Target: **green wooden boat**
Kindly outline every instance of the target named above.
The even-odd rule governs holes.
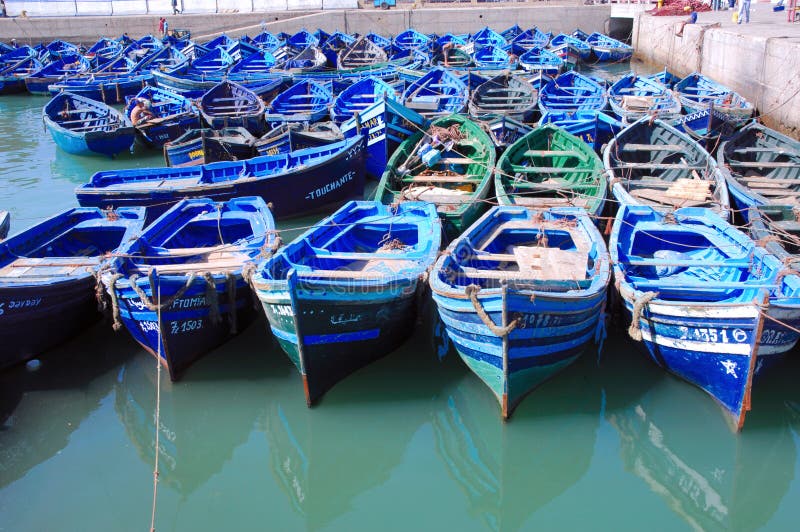
[[[444,225],[447,238],[454,238],[475,221],[488,206],[485,201],[491,189],[491,175],[494,169],[496,160],[495,148],[487,134],[475,123],[463,116],[454,114],[436,119],[428,127],[426,131],[420,131],[403,141],[389,160],[376,191],[375,199],[385,204],[391,204],[404,201],[425,201],[435,204]]]
[[[576,206],[585,208],[591,216],[601,214],[607,194],[607,180],[602,161],[587,143],[557,126],[546,124],[537,127],[508,147],[499,160],[495,174],[495,185],[497,200],[500,205],[515,205],[539,209],[562,206]]]

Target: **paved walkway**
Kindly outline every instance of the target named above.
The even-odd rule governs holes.
[[[787,10],[775,12],[772,9],[774,5],[770,3],[752,2],[750,12],[750,23],[737,24],[732,21],[733,10],[712,11],[698,13],[698,23],[702,24],[709,23],[719,23],[727,30],[733,30],[743,35],[768,38],[775,37],[787,37],[800,39],[800,22],[792,23],[787,22]]]

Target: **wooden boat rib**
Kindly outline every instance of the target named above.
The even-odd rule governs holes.
[[[608,184],[602,161],[589,146],[580,139],[553,125],[541,125],[507,148],[499,160],[495,174],[495,189],[498,203],[502,205],[515,205],[533,208],[546,208],[562,206],[576,206],[584,208],[590,215],[600,216],[604,210]]]
[[[247,266],[269,255],[275,247],[275,224],[267,205],[261,197],[242,197],[220,203],[207,199],[189,199],[179,202],[154,222],[137,238],[125,245],[120,252],[124,256],[113,260],[103,279],[107,291],[113,295],[115,319],[125,325],[132,337],[167,368],[172,381],[178,380],[190,365],[208,351],[220,345],[248,326],[256,317],[252,292],[244,272]],[[159,305],[160,300],[162,309],[150,308]]]
[[[266,313],[272,331],[279,343],[302,375],[306,402],[310,406],[339,381],[358,369],[387,354],[406,340],[414,326],[419,285],[438,254],[441,241],[441,225],[434,206],[416,202],[390,206],[374,202],[350,202],[293,241],[260,267],[253,276],[253,285]]]
[[[447,334],[464,362],[492,391],[500,404],[503,418],[508,418],[523,398],[537,386],[576,360],[594,339],[601,323],[610,276],[609,256],[602,237],[584,210],[573,208],[535,210],[507,207],[494,207],[451,244],[435,265],[430,277],[433,298]]]
[[[669,211],[682,207],[708,207],[727,219],[730,215],[730,206],[728,192],[723,175],[714,159],[691,138],[658,119],[652,120],[646,117],[630,125],[610,141],[604,152],[603,159],[614,197],[621,204],[644,204],[652,206],[661,211]]]
[[[535,112],[538,100],[538,92],[527,82],[511,74],[505,74],[491,78],[482,84],[470,95],[469,104],[469,112],[472,117],[481,118],[490,114],[502,114],[521,121],[528,121]]]

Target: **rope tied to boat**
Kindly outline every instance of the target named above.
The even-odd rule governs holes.
[[[496,337],[504,338],[519,325],[519,318],[516,318],[504,327],[499,327],[493,323],[491,319],[481,305],[477,297],[477,293],[481,290],[481,287],[477,285],[472,284],[465,287],[465,293],[469,298],[472,303],[475,310],[481,320]]]
[[[632,321],[628,331],[631,338],[636,341],[642,341],[642,336],[640,324],[640,320],[644,307],[660,294],[657,292],[649,291],[644,293],[634,301],[634,305],[632,315]]]
[[[227,294],[230,307],[229,311],[230,331],[231,334],[235,334],[238,332],[237,323],[236,287],[236,277],[233,273],[229,272],[226,279],[227,290]]]
[[[447,127],[432,125],[428,128],[428,133],[431,137],[436,139],[440,142],[444,142],[448,140],[459,141],[464,139],[467,137],[460,131],[460,124],[455,123]]]
[[[212,324],[216,325],[220,323],[222,318],[220,313],[217,289],[216,288],[216,282],[213,276],[210,272],[206,272],[203,276],[206,283],[205,295],[206,297],[206,303],[209,308],[209,317]]]
[[[128,279],[131,287],[140,299],[142,303],[148,310],[155,311],[162,309],[168,308],[178,299],[183,296],[194,281],[196,277],[195,273],[191,273],[187,279],[186,283],[175,294],[159,305],[152,302],[147,296],[143,289],[138,286],[137,282],[139,278],[138,274],[131,275]],[[151,291],[155,291],[154,269],[150,271],[149,282],[151,287]],[[119,310],[117,307],[116,311],[118,314]],[[117,316],[115,320],[119,317]]]
[[[120,318],[119,301],[116,289],[116,282],[123,277],[121,273],[114,273],[109,280],[109,291],[112,309],[112,328],[114,331],[118,331],[122,328],[122,323]]]

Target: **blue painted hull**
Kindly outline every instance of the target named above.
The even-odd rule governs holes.
[[[540,124],[552,123],[561,127],[570,133],[580,138],[587,144],[592,147],[595,152],[601,155],[603,146],[618,133],[623,129],[623,124],[605,113],[593,112],[559,113],[551,113],[547,112],[541,117]]]
[[[161,122],[156,124],[141,126],[137,128],[141,138],[147,146],[154,148],[161,148],[168,142],[175,140],[187,131],[191,129],[197,129],[201,127],[201,123],[199,115],[195,114],[188,114],[177,116],[167,121]]]
[[[23,92],[26,90],[25,79],[23,78],[9,77],[0,77],[0,95],[15,94]]]
[[[67,279],[61,282],[49,285],[0,288],[0,344],[4,347],[0,353],[0,369],[22,362],[64,342],[92,324],[100,318],[94,292],[95,279],[90,274],[77,279]]]
[[[260,163],[258,158],[245,162],[224,162],[185,169],[155,169],[159,173],[152,177],[153,186],[149,189],[136,186],[129,188],[118,188],[85,186],[77,189],[76,193],[79,203],[86,206],[106,206],[140,205],[148,207],[148,219],[161,214],[172,204],[185,197],[210,197],[220,202],[241,196],[259,196],[272,205],[275,218],[306,214],[327,209],[351,199],[362,197],[364,184],[364,139],[346,144],[316,165],[312,159],[307,165],[287,171],[258,178],[221,180],[211,183],[199,183],[202,176],[209,174],[209,169],[226,169],[226,175],[239,176],[247,164],[252,166]],[[179,180],[184,176],[196,177],[192,185],[169,187],[169,176]],[[149,171],[130,170],[138,175]],[[114,175],[124,175],[124,171],[115,171]]]
[[[11,217],[9,211],[0,211],[0,240],[4,239],[8,235],[10,228]]]
[[[131,127],[122,128],[116,131],[108,132],[87,133],[83,134],[61,129],[53,128],[48,125],[49,130],[54,141],[60,148],[69,153],[79,155],[89,155],[98,154],[112,156],[131,149],[135,140],[135,130]]]
[[[464,362],[489,388],[500,403],[503,417],[508,418],[523,398],[540,384],[574,362],[604,330],[606,294],[610,278],[609,258],[602,237],[583,209],[571,208],[530,211],[517,207],[494,207],[451,244],[447,251],[437,262],[430,276],[432,295],[447,334]],[[555,266],[554,261],[566,260],[576,267],[562,275],[545,275],[540,272]],[[524,269],[525,255],[541,253],[541,262],[532,268]],[[531,244],[544,234],[544,249]],[[559,258],[547,259],[553,249]],[[567,225],[575,228],[564,232]]]
[[[204,278],[198,278],[187,291],[168,308],[161,312],[161,336],[159,332],[158,313],[146,308],[127,280],[117,281],[117,296],[119,301],[120,319],[136,341],[159,360],[169,370],[171,381],[179,380],[187,368],[206,353],[221,345],[250,324],[256,317],[252,291],[239,272],[235,277],[235,305],[231,305],[225,275],[214,275],[214,290],[217,294],[219,320],[214,320],[207,296],[208,283]],[[162,301],[171,297],[186,284],[185,276],[160,276],[159,285]],[[148,277],[137,279],[138,285],[152,302],[156,302]]]
[[[108,104],[124,104],[128,98],[135,95],[154,78],[151,74],[133,76],[133,78],[126,76],[116,80],[112,80],[92,82],[73,82],[67,81],[50,85],[47,90],[53,96],[65,90],[88,98]]]

